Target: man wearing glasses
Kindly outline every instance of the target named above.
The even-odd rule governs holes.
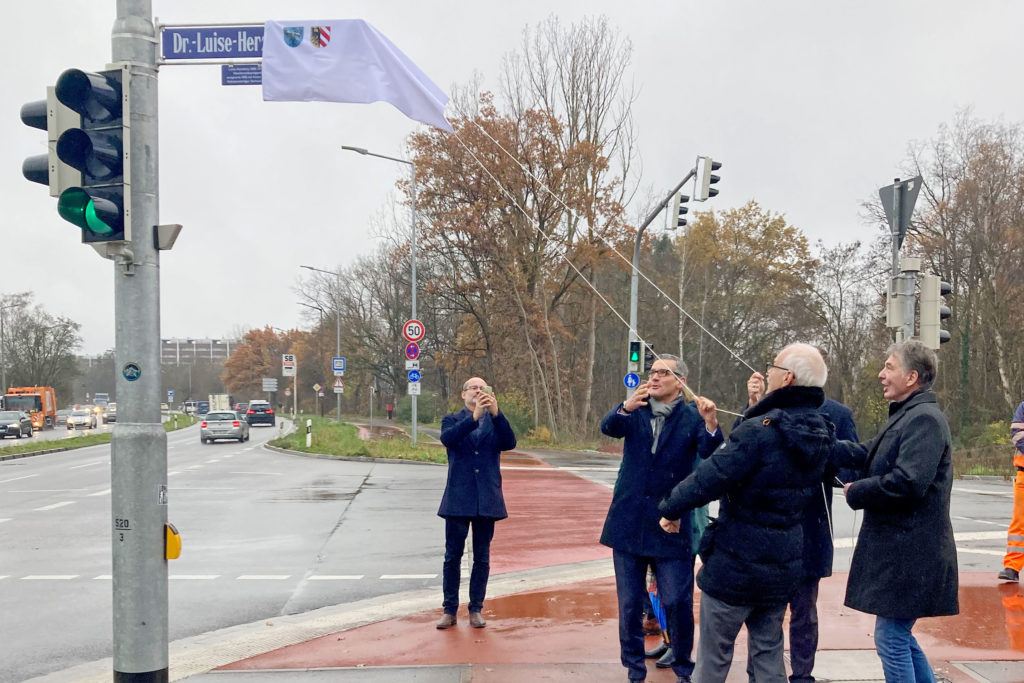
[[[694,666],[691,656],[693,641],[693,575],[694,557],[690,533],[673,536],[659,528],[658,501],[692,471],[698,459],[708,457],[723,440],[718,424],[715,403],[697,396],[697,408],[686,403],[683,396],[687,367],[675,356],[659,355],[652,365],[649,380],[639,385],[629,398],[606,415],[600,424],[603,434],[624,440],[623,457],[600,542],[612,548],[619,610],[620,658],[631,680],[644,680],[647,674],[642,623],[647,567],[653,565],[657,578],[659,595],[666,614],[667,630],[674,655],[673,669],[679,682],[688,683]]]
[[[445,521],[445,553],[443,567],[443,616],[437,624],[437,629],[446,629],[456,625],[459,596],[461,561],[467,536],[472,525],[473,560],[469,588],[469,624],[476,629],[486,627],[482,611],[489,571],[489,550],[496,521],[508,517],[501,488],[500,452],[516,448],[516,438],[508,421],[499,410],[492,388],[480,377],[473,377],[464,383],[462,395],[466,408],[443,418],[440,439],[447,449],[449,467],[446,486],[438,513]]]
[[[794,344],[784,348],[766,368],[765,396],[745,411],[743,418],[731,432],[729,440],[672,491],[660,505],[662,528],[671,532],[680,530],[680,520],[693,509],[719,499],[719,516],[701,538],[702,567],[696,581],[702,592],[700,611],[700,636],[694,680],[700,683],[724,683],[731,665],[735,639],[742,625],[747,625],[749,662],[752,680],[786,683],[782,626],[787,604],[803,575],[803,543],[802,524],[810,497],[817,495],[836,441],[820,410],[827,370],[819,351],[808,344]],[[751,380],[762,378],[757,372]]]

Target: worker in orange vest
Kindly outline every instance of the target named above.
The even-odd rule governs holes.
[[[1011,440],[1015,447],[1014,458],[1016,473],[1014,484],[1013,510],[1007,536],[1007,549],[1003,562],[1003,568],[998,575],[999,580],[1018,582],[1020,570],[1024,567],[1024,401],[1015,410],[1011,426]]]

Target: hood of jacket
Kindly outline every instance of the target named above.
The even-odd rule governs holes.
[[[765,426],[774,424],[778,429],[787,452],[799,469],[805,470],[817,467],[828,453],[833,441],[830,425],[818,412],[825,399],[822,388],[791,385],[773,391],[747,410],[744,416],[745,420],[761,419]]]

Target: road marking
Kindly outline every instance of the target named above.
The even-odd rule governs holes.
[[[235,580],[285,580],[291,577],[289,575],[241,575]]]
[[[75,501],[65,501],[33,509],[35,511],[47,511],[70,505],[75,503]]]
[[[35,477],[40,475],[36,474],[29,474],[31,475],[26,475],[9,479],[4,480],[0,480],[0,484],[11,482],[15,481]]]
[[[308,577],[310,580],[320,580],[324,581],[331,580],[359,580],[364,578],[364,575],[315,575]]]
[[[103,461],[96,462],[78,465],[67,468],[70,469],[76,469],[95,466],[108,464],[107,462]]]
[[[220,575],[170,575],[167,577],[171,580],[211,580],[216,579],[220,577]]]
[[[438,574],[389,574],[381,575],[379,579],[429,579],[436,578]]]
[[[10,577],[8,576],[10,575],[0,575],[0,580],[2,580]]]
[[[93,580],[112,580],[112,575],[99,575],[95,577],[94,576]]]
[[[1007,536],[1005,531],[976,531],[974,532],[964,532],[954,533],[954,539],[956,542],[1003,539]],[[838,537],[834,539],[834,548],[849,548],[853,547],[855,538],[851,537]],[[967,548],[960,548],[958,545],[958,550],[964,552],[978,552],[984,554],[988,554],[992,553],[1000,555],[1004,555],[1006,551],[996,551]]]
[[[983,554],[1003,557],[1007,553],[1003,550],[989,550],[977,548],[964,548],[957,545],[957,552],[962,553]]]
[[[21,578],[21,580],[70,580],[78,577],[78,575],[29,575]]]
[[[219,459],[211,459],[204,462],[208,463],[207,464],[219,462]]]
[[[110,494],[111,493],[111,489],[107,489],[105,490],[88,494],[89,497],[101,496]]]
[[[1008,497],[1013,498],[1013,492],[1011,491],[1006,492],[985,490],[980,490],[954,487],[952,490],[957,493],[970,493],[974,494],[995,496]]]
[[[985,520],[968,517],[958,516],[951,516],[951,519],[958,520],[969,521],[974,522],[980,524],[986,524],[990,525],[999,526],[1006,530],[1008,524],[1004,523]]]
[[[181,473],[180,471],[174,471],[168,473],[168,477],[177,475]]]
[[[3,522],[11,521],[12,518],[0,518],[0,523],[5,523]]]
[[[266,472],[244,471],[238,471],[234,472],[231,472],[231,474],[255,475],[278,476],[282,476],[282,473],[278,472]]]

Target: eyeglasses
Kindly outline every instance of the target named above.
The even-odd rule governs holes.
[[[776,365],[771,362],[767,362],[765,370],[765,376],[767,376],[770,369],[774,368],[781,370],[785,372],[793,372],[789,369],[781,366]]]
[[[671,375],[674,375],[673,371],[665,368],[659,368],[650,370],[650,376],[653,377],[665,378]]]
[[[470,385],[465,387],[464,391],[482,391],[485,387],[481,385]]]

